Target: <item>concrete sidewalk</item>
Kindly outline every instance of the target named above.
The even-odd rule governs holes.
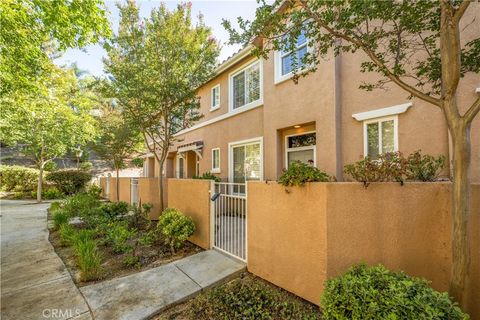
[[[197,294],[202,290],[228,280],[236,276],[246,268],[245,264],[212,250],[199,253],[169,264],[131,275],[80,288],[92,310],[96,320],[108,320],[113,319],[124,320],[134,320],[147,319],[159,313],[169,306],[182,302]]]
[[[87,305],[80,292],[73,282],[65,266],[56,253],[48,240],[47,219],[47,210],[49,203],[37,204],[32,201],[0,200],[1,216],[1,318],[6,320],[11,319],[92,319]]]

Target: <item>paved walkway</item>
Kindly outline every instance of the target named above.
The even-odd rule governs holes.
[[[127,276],[83,287],[79,291],[73,282],[61,259],[57,256],[48,240],[46,209],[48,204],[35,204],[25,201],[1,201],[1,272],[2,300],[1,319],[12,319],[74,319],[119,320],[123,319],[134,320],[147,319],[174,304],[184,301],[205,289],[234,277],[245,269],[245,264],[212,250],[199,253],[166,265]]]
[[[18,201],[0,200],[1,216],[1,318],[5,320],[14,319],[92,319],[87,305],[80,292],[72,281],[71,277],[62,261],[56,254],[48,239],[47,220],[46,210],[50,204],[36,204],[31,201]]]

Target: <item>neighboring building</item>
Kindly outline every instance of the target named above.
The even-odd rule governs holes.
[[[318,66],[318,70],[300,79],[298,85],[292,82],[290,54],[301,54],[306,48],[307,39],[300,37],[296,53],[271,53],[269,59],[258,59],[251,56],[249,46],[224,62],[217,68],[216,76],[199,89],[200,112],[205,116],[195,125],[176,134],[177,139],[169,154],[164,172],[167,177],[188,178],[208,171],[229,182],[243,182],[247,180],[276,180],[283,170],[292,161],[298,160],[310,163],[343,181],[343,166],[358,160],[367,155],[375,157],[379,153],[399,150],[407,154],[419,149],[425,154],[450,156],[451,147],[446,122],[440,109],[418,99],[408,100],[408,93],[393,85],[388,91],[376,90],[368,92],[358,88],[362,81],[375,81],[375,73],[360,73],[361,53],[326,57]],[[480,75],[470,75],[461,80],[458,100],[459,106],[469,106],[480,93]],[[471,134],[472,148],[471,174],[473,182],[480,182],[480,115],[473,122]],[[148,177],[157,176],[159,171],[154,158],[147,155],[143,174]],[[461,35],[465,39],[478,37],[478,30],[470,28]],[[475,5],[470,10],[480,21],[480,12]],[[446,168],[443,175],[448,177],[450,168]]]

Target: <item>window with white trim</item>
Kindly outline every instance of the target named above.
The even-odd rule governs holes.
[[[236,73],[231,76],[232,110],[236,109],[257,101],[260,100],[261,93],[260,92],[260,65],[259,60],[244,69]]]
[[[398,151],[398,116],[382,118],[372,120],[364,121],[364,155],[368,156],[372,159],[377,159],[380,154]]]
[[[297,38],[294,51],[280,51],[280,75],[284,76],[293,72],[294,67],[293,60],[294,62],[294,55],[296,58],[297,69],[302,69],[303,65],[302,60],[307,52],[307,48],[308,40],[305,33],[305,29],[302,29],[300,34]]]
[[[316,165],[316,133],[314,132],[305,133],[286,136],[286,167],[288,168],[291,163],[297,161],[314,166]]]
[[[211,172],[214,173],[219,173],[220,171],[220,148],[214,148],[216,149],[212,149],[212,168]]]
[[[211,106],[210,108],[211,110],[216,109],[220,107],[220,85],[218,84],[211,89]]]

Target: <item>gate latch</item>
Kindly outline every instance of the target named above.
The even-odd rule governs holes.
[[[220,195],[220,193],[214,193],[211,198],[211,201],[216,201]]]

